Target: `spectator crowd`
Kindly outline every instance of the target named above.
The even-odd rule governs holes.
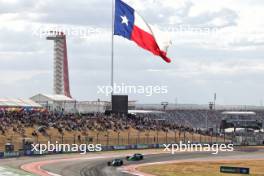
[[[53,128],[57,129],[61,134],[64,131],[77,131],[84,132],[89,130],[102,131],[112,130],[115,131],[120,131],[132,128],[140,131],[151,130],[161,130],[163,131],[176,130],[199,133],[204,133],[206,127],[219,128],[222,117],[221,111],[193,110],[176,110],[160,113],[153,113],[131,114],[127,116],[119,115],[93,114],[87,114],[83,115],[79,114],[68,114],[48,112],[23,112],[16,112],[0,111],[0,134],[5,135],[7,130],[11,129],[15,132],[24,135],[26,128],[34,128],[37,130],[32,133],[33,136],[40,132],[45,135],[46,129]],[[259,112],[257,113],[262,119],[264,116],[264,112]]]

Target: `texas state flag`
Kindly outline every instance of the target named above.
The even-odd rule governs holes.
[[[116,0],[115,9],[114,35],[117,35],[122,36],[130,40],[134,41],[138,45],[143,48],[151,52],[155,55],[162,57],[166,62],[170,63],[171,59],[167,57],[167,50],[171,43],[171,40],[157,29],[145,22],[145,20],[131,7],[122,1],[120,0]]]

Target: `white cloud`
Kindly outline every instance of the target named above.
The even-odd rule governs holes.
[[[221,103],[232,104],[257,104],[264,88],[262,79],[264,75],[263,54],[263,45],[264,35],[262,27],[264,15],[263,9],[264,3],[259,0],[247,0],[243,1],[225,0],[220,1],[204,0],[125,0],[137,10],[150,24],[157,25],[164,30],[170,31],[169,28],[179,29],[180,25],[190,27],[186,32],[172,30],[170,33],[173,39],[173,45],[169,50],[169,55],[173,60],[173,64],[166,64],[159,58],[139,48],[131,42],[116,35],[115,39],[116,81],[131,84],[169,85],[169,94],[164,96],[144,97],[132,96],[131,98],[146,102],[158,102],[166,99],[173,102],[176,96],[181,103],[207,103],[214,92],[218,92],[221,97]],[[47,29],[51,27],[72,28],[96,28],[100,31],[84,37],[68,36],[68,46],[70,69],[70,77],[72,93],[77,99],[97,99],[96,89],[97,85],[109,84],[110,78],[110,53],[111,1],[95,0],[84,1],[80,0],[73,1],[31,0],[26,1],[10,0],[0,0],[0,71],[0,96],[19,97],[29,97],[35,93],[44,92],[52,93],[52,70],[53,44],[32,34],[41,27]],[[187,31],[196,28],[210,31]]]

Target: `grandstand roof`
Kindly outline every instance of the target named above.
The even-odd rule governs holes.
[[[227,115],[256,115],[256,113],[255,112],[245,111],[224,111],[226,112],[222,112],[222,114]]]
[[[133,114],[143,114],[156,113],[165,113],[161,111],[146,110],[128,110],[128,113]]]
[[[235,111],[249,111],[264,110],[264,106],[260,106],[242,105],[222,105],[216,104],[215,110]],[[207,104],[169,104],[166,108],[166,110],[209,110],[209,105]],[[163,106],[160,104],[137,104],[136,107],[138,109],[146,109],[159,110],[163,109]]]
[[[42,94],[38,94],[30,98],[33,100],[38,102],[39,98],[41,100],[43,97],[50,100],[51,101],[55,101],[62,102],[66,101],[64,102],[70,102],[68,101],[72,102],[75,101],[75,100],[71,98],[64,95],[56,95]]]
[[[41,105],[37,103],[32,100],[28,99],[17,99],[7,98],[4,98],[0,99],[0,107],[31,107],[40,108],[41,106]]]

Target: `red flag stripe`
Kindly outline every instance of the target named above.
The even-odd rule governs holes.
[[[138,44],[141,47],[151,52],[155,55],[162,57],[165,62],[169,63],[171,62],[171,59],[166,56],[168,54],[165,52],[160,50],[160,49],[154,37],[150,34],[141,29],[134,25],[131,37],[131,41],[132,40]]]

